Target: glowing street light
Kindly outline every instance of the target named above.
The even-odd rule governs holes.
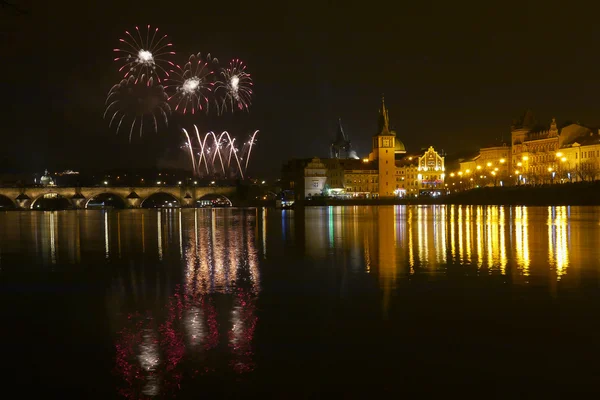
[[[563,153],[561,152],[557,152],[556,155],[556,157],[560,157],[559,158],[563,156]]]
[[[108,185],[108,181],[104,181],[104,183],[103,181],[104,185]]]
[[[479,170],[481,170],[482,167],[479,165],[477,165],[476,169]]]
[[[491,167],[492,165],[491,161],[490,163],[489,161],[487,164],[487,167]]]
[[[567,158],[566,157],[562,157],[561,160],[561,162],[566,162],[567,160]]]
[[[522,159],[523,161],[527,161],[529,159],[528,156],[523,156]]]
[[[520,163],[519,161],[517,164],[518,167],[521,167],[522,165],[521,161]]]
[[[501,165],[502,164],[505,163],[506,160],[503,158],[501,159],[500,160]]]

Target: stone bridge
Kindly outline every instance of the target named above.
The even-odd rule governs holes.
[[[60,196],[70,200],[75,208],[87,208],[89,201],[102,194],[109,194],[120,197],[128,208],[140,208],[146,199],[155,194],[160,193],[169,194],[183,206],[192,206],[194,202],[201,199],[207,195],[222,195],[231,201],[230,197],[235,194],[236,188],[231,186],[223,187],[169,186],[142,186],[138,187],[110,186],[82,187],[38,187],[0,187],[0,197],[5,197],[11,200],[17,209],[33,209],[37,200],[45,196]]]

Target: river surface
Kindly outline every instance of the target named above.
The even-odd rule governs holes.
[[[235,209],[98,210],[0,213],[0,309],[2,313],[1,342],[5,394],[18,393],[18,398],[114,398],[329,398],[399,397],[408,393],[464,394],[481,388],[481,398],[518,397],[526,390],[538,395],[598,391],[600,373],[600,207],[442,206],[318,207],[303,210]]]

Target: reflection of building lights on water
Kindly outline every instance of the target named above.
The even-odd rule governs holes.
[[[109,241],[109,235],[108,216],[108,212],[104,210],[104,228],[105,248],[105,257],[109,259],[110,254]]]
[[[500,207],[499,213],[500,215],[499,219],[500,239],[500,266],[501,274],[504,275],[506,274],[506,266],[507,262],[506,247],[505,238],[506,234],[505,225],[505,211],[504,207]]]
[[[530,262],[529,255],[527,221],[527,207],[517,207],[515,210],[515,227],[516,249],[516,258],[523,275],[528,277],[529,273],[529,266]]]
[[[267,257],[267,242],[266,238],[267,232],[267,208],[263,206],[262,221],[262,236],[263,258],[266,259]]]
[[[548,240],[549,244],[548,251],[549,264],[555,268],[558,281],[565,274],[569,263],[568,242],[568,227],[567,206],[561,206],[559,207],[548,207]]]
[[[471,242],[472,238],[471,231],[471,218],[472,206],[465,206],[465,239],[466,244],[465,249],[466,249],[465,260],[466,264],[471,262]]]
[[[52,264],[56,264],[56,253],[55,232],[55,213],[51,212],[49,217],[50,221],[50,238],[51,256],[51,260]]]
[[[180,208],[178,211],[178,221],[179,239],[179,243],[180,257],[183,258],[183,244],[182,225],[182,213]]]
[[[453,204],[450,208],[450,234],[451,250],[451,254],[453,262],[455,262],[457,257],[456,256],[456,227],[455,210],[456,206],[454,205]]]
[[[476,226],[477,230],[476,235],[476,239],[477,265],[480,269],[483,265],[483,240],[484,242],[483,234],[483,211],[481,206],[477,207]]]
[[[157,226],[158,254],[159,258],[161,261],[163,257],[162,240],[162,222],[161,213],[160,209],[157,213]]]

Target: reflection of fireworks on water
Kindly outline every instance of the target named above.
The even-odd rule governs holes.
[[[175,105],[175,110],[185,114],[188,112],[195,113],[196,109],[207,112],[209,108],[209,97],[212,91],[214,83],[214,73],[213,69],[219,61],[215,58],[208,54],[205,61],[202,57],[200,52],[199,54],[190,56],[189,60],[183,67],[177,66],[171,72],[171,78],[165,79],[171,83],[165,87],[171,94],[169,98]]]
[[[157,120],[163,120],[165,125],[168,125],[168,119],[167,115],[170,114],[171,110],[167,102],[167,97],[162,86],[154,84],[153,78],[146,79],[146,75],[142,75],[139,79],[131,76],[112,87],[106,99],[106,107],[104,115],[105,120],[110,115],[109,129],[116,125],[117,135],[124,122],[129,128],[129,141],[131,142],[132,135],[137,125],[139,129],[140,138],[144,129],[144,125],[150,125],[154,132],[158,132],[158,124]]]
[[[237,304],[232,313],[232,328],[229,333],[230,345],[232,351],[235,356],[231,363],[233,370],[239,373],[248,372],[254,369],[252,343],[256,326],[258,319],[256,315],[256,306],[250,294],[238,289],[237,296]]]
[[[126,62],[119,70],[119,72],[125,72],[124,77],[133,76],[139,77],[143,74],[156,77],[159,83],[160,81],[159,72],[169,75],[166,70],[167,64],[174,66],[172,62],[163,58],[172,55],[176,53],[170,50],[172,44],[167,41],[167,35],[158,35],[158,27],[152,32],[148,24],[146,35],[142,34],[137,26],[135,28],[136,32],[132,34],[125,30],[126,37],[119,39],[124,47],[112,49],[114,52],[121,53],[114,61]]]
[[[231,175],[238,175],[243,179],[248,167],[253,147],[256,143],[257,129],[242,146],[241,150],[235,145],[236,138],[232,138],[226,130],[217,136],[214,132],[209,132],[202,137],[196,125],[194,125],[196,144],[185,128],[182,129],[186,137],[187,142],[183,145],[189,152],[194,175],[205,176],[211,176],[220,175],[225,177]]]
[[[221,69],[219,79],[216,86],[215,94],[221,97],[218,101],[219,107],[221,113],[228,109],[233,112],[235,109],[242,110],[248,110],[251,103],[253,81],[251,77],[246,71],[246,67],[240,59],[235,59],[230,62],[229,67]]]

